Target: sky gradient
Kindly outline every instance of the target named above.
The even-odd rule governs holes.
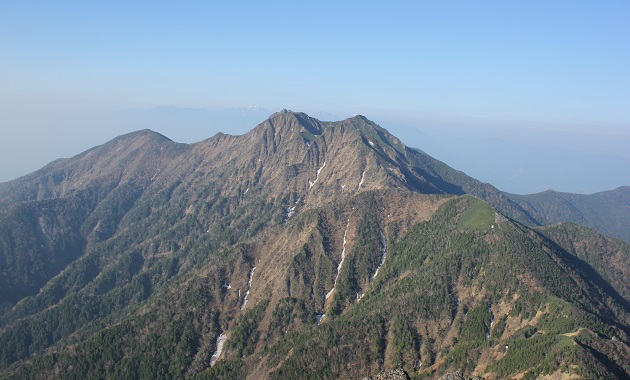
[[[505,190],[523,193],[542,190],[546,186],[565,191],[591,192],[629,183],[630,169],[618,174],[614,162],[630,162],[624,148],[630,145],[630,3],[624,1],[530,1],[352,2],[230,2],[152,1],[118,2],[42,1],[0,2],[0,181],[6,181],[33,170],[58,157],[71,156],[122,133],[151,126],[156,120],[135,124],[112,117],[126,110],[149,110],[170,105],[183,109],[229,109],[257,105],[272,112],[283,108],[345,117],[360,113],[384,125],[410,145],[422,149],[453,166]],[[525,155],[514,160],[551,157],[546,147],[593,162],[593,155],[601,158],[599,171],[610,171],[610,180],[597,186],[580,186],[559,180],[555,183],[536,178],[510,188],[508,178],[519,174],[512,165],[497,174],[487,167],[487,150],[519,142]],[[211,125],[183,133],[186,117],[161,131],[176,141],[191,142],[210,137],[216,130],[238,133],[227,125]],[[448,157],[448,138],[464,140],[456,153]],[[499,176],[508,182],[497,185]],[[524,137],[538,135],[542,141]],[[555,171],[574,169],[558,166]],[[475,145],[465,144],[474,137]]]

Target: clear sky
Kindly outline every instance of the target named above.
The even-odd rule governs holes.
[[[518,141],[517,134],[549,133],[573,139],[583,136],[584,149],[623,158],[619,142],[630,140],[630,1],[414,1],[404,2],[334,1],[291,2],[269,1],[102,1],[59,1],[0,1],[0,182],[27,173],[60,156],[70,156],[134,127],[107,123],[107,116],[122,110],[168,106],[211,109],[257,105],[272,111],[284,108],[344,116],[360,113],[375,120],[400,126],[391,130],[409,137],[411,144],[431,153],[431,147],[422,146],[421,136],[476,135],[481,143],[508,131],[519,131],[505,141]],[[567,191],[597,191],[605,188],[572,189],[564,183],[547,185]],[[475,170],[456,166],[457,159],[437,157],[460,169]],[[470,173],[486,181],[481,164],[477,173]],[[611,152],[605,144],[617,141]],[[515,188],[507,190],[522,192],[533,190]]]

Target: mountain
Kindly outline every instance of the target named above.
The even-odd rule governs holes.
[[[578,376],[584,378],[626,378],[630,372],[629,244],[568,222],[541,227],[540,212],[515,197],[480,182],[405,144],[362,115],[337,122],[325,122],[285,109],[241,136],[219,134],[195,144],[179,144],[148,130],[127,134],[72,158],[56,161],[36,172],[0,186],[0,375],[4,378],[361,378],[401,367],[414,378],[434,378],[454,370],[491,379]]]
[[[528,195],[521,195],[509,194],[508,196],[536,219],[538,224],[545,225],[563,222],[571,222],[587,226],[607,235],[630,242],[630,194],[630,186],[623,186],[613,190],[587,195],[566,193],[551,191]]]
[[[109,116],[107,122],[127,130],[146,128],[165,134],[178,141],[189,142],[196,142],[209,135],[226,129],[240,133],[246,132],[252,127],[272,113],[258,106],[230,108],[183,108],[172,106],[162,106],[146,109],[128,109],[117,112]]]

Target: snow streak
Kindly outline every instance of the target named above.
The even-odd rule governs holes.
[[[241,309],[242,310],[246,307],[248,300],[248,296],[249,296],[252,284],[252,281],[255,269],[257,268],[255,267],[253,267],[250,272],[248,282],[248,288],[245,295],[243,303]]]
[[[367,168],[365,169],[364,170],[362,174],[361,179],[358,186],[357,190],[361,190],[360,189],[364,181],[365,173]]]
[[[325,166],[326,164],[326,162],[324,162],[322,166],[317,170],[317,177],[319,177],[320,173]]]
[[[387,250],[386,240],[385,236],[381,230],[380,232],[382,249],[381,250],[381,261],[375,272],[373,276],[371,277],[370,282],[373,282],[379,271],[383,265],[385,261],[386,257],[386,248]]]
[[[256,267],[253,267],[250,273],[248,281],[248,287],[251,288],[253,276],[254,274],[254,270],[255,272]]]
[[[344,231],[343,243],[342,248],[341,259],[338,265],[338,269],[337,274],[335,278],[334,284],[332,289],[326,294],[325,299],[327,299],[331,296],[335,289],[341,268],[345,259],[345,249],[347,232],[349,224],[349,219],[348,221],[345,232]]]
[[[325,160],[323,164],[317,171],[316,178],[312,183],[309,179],[309,189],[316,183],[318,179],[321,172],[325,166],[326,164]]]
[[[223,346],[226,340],[227,336],[226,334],[221,334],[217,339],[216,344],[217,348],[210,360],[210,366],[213,366],[219,358],[222,352]]]

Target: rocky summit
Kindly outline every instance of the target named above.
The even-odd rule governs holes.
[[[547,194],[528,197],[508,194],[452,168],[421,151],[410,147],[363,115],[336,122],[323,122],[299,112],[283,111],[275,113],[243,136],[219,134],[195,144],[180,144],[147,129],[125,135],[68,159],[61,159],[17,180],[0,184],[0,378],[217,379],[358,379],[380,373],[417,379],[466,378],[454,371],[487,379],[554,378],[621,379],[630,378],[630,247],[619,234],[628,225],[627,188],[590,196]]]

